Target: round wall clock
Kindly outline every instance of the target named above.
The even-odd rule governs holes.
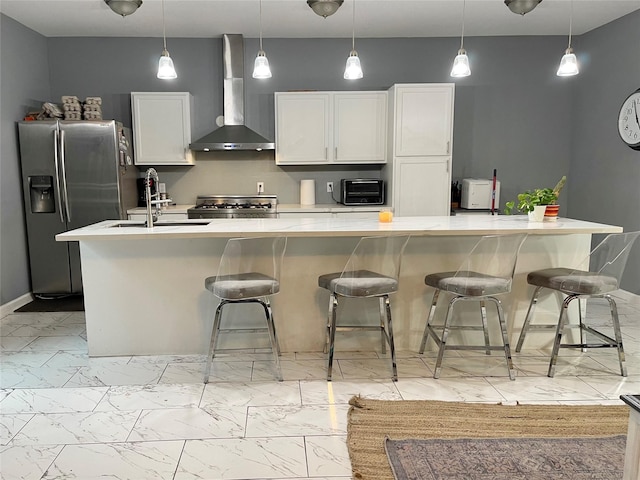
[[[640,150],[640,88],[634,92],[624,101],[620,110],[618,122],[618,130],[621,138],[626,145],[635,150]]]

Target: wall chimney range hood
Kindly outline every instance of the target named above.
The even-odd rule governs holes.
[[[194,142],[190,144],[189,149],[196,151],[233,150],[273,150],[275,147],[274,143],[244,125],[244,47],[243,36],[239,34],[223,34],[223,52],[224,74],[223,92],[224,106],[224,125]]]

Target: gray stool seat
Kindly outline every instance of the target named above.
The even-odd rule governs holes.
[[[213,276],[205,279],[205,288],[213,293],[218,297],[232,300],[256,298],[278,293],[280,285],[276,279],[260,273],[254,272],[234,275],[228,275],[219,277]]]
[[[579,348],[584,352],[589,348],[613,348],[617,350],[621,376],[627,376],[626,362],[616,302],[610,293],[617,290],[628,259],[629,253],[634,243],[640,236],[640,231],[609,235],[592,250],[588,259],[589,270],[580,270],[568,268],[549,268],[530,272],[527,277],[527,282],[535,287],[516,347],[516,352],[520,352],[527,333],[532,330],[555,330],[555,337],[551,353],[547,376],[554,376],[560,348]],[[542,288],[560,292],[564,295],[557,323],[532,324],[533,316]],[[610,316],[614,334],[603,333],[600,325],[593,326],[585,324],[585,312],[588,298],[604,298],[609,304]],[[580,338],[578,343],[561,343],[566,328],[580,328]],[[578,323],[569,323],[569,306],[574,300],[578,300]]]
[[[601,274],[587,271],[574,270],[567,268],[551,268],[530,272],[527,277],[527,282],[532,285],[547,288],[564,292],[585,295],[599,295],[613,291],[618,289],[618,281],[616,277]]]
[[[398,289],[398,281],[397,279],[366,270],[361,270],[353,272],[337,272],[321,275],[318,279],[318,286],[343,296],[352,297],[362,297],[382,295],[396,292]]]
[[[507,279],[493,276],[471,271],[467,272],[442,272],[430,274],[425,277],[425,284],[434,288],[454,293],[465,296],[478,296],[493,295],[510,292],[511,279]]]

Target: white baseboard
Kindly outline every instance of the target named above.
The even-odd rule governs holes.
[[[12,313],[17,309],[31,302],[34,298],[31,292],[29,292],[15,299],[0,306],[0,319]]]

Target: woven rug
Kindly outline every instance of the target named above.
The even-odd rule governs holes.
[[[610,437],[534,438],[466,439],[393,440],[387,439],[385,443],[388,458],[395,480],[596,480],[620,480],[623,476],[626,435]]]
[[[629,411],[627,405],[611,406],[585,405],[576,406],[564,405],[496,405],[472,403],[429,401],[392,401],[370,400],[354,396],[350,401],[351,407],[348,414],[347,441],[354,478],[369,480],[393,480],[393,476],[385,451],[385,438],[394,439],[509,438],[538,438],[605,437],[627,434]]]
[[[84,311],[83,295],[69,295],[56,298],[36,298],[29,303],[15,310],[15,312],[23,313],[28,312],[65,312]]]

